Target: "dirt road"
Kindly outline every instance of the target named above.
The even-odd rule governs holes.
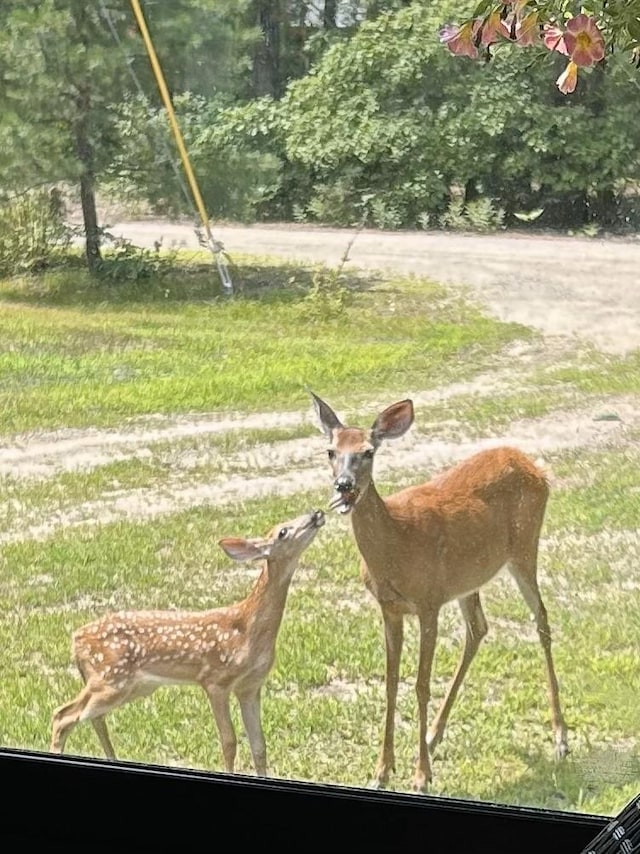
[[[351,267],[391,270],[430,277],[441,282],[472,289],[478,299],[499,319],[527,324],[553,335],[580,336],[607,352],[623,354],[640,346],[640,239],[627,241],[569,237],[526,236],[509,234],[486,235],[465,235],[436,233],[364,231],[357,236],[348,254]],[[235,254],[265,255],[338,265],[355,233],[347,230],[319,228],[287,224],[280,226],[214,226],[214,237],[221,242],[232,259]],[[151,247],[160,239],[164,247],[199,248],[192,226],[156,221],[116,222],[108,231],[127,238],[139,246]]]

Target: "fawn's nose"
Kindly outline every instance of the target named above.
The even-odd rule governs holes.
[[[325,515],[323,511],[319,509],[312,512],[312,520],[314,524],[318,527],[324,523]]]
[[[354,488],[354,483],[352,478],[345,475],[343,475],[335,480],[334,485],[335,490],[340,493],[351,492]]]

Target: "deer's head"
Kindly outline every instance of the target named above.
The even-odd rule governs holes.
[[[320,527],[324,526],[325,518],[323,511],[318,509],[286,522],[277,524],[264,538],[251,538],[227,537],[219,540],[219,544],[230,558],[238,561],[265,560],[279,567],[290,567],[295,565],[303,552],[311,543]]]
[[[373,478],[373,461],[375,453],[383,440],[400,437],[407,431],[413,422],[414,414],[412,400],[406,399],[393,404],[380,413],[369,430],[344,426],[331,408],[311,391],[314,405],[321,427],[329,442],[328,457],[334,479],[334,496],[329,507],[343,514],[350,513],[365,493]]]

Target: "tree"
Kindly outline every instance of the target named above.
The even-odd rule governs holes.
[[[0,51],[3,56],[2,97],[14,117],[14,137],[8,171],[14,181],[22,170],[23,183],[69,181],[78,182],[86,237],[86,256],[89,269],[95,270],[100,259],[100,236],[96,212],[95,193],[96,174],[109,156],[113,146],[108,105],[121,96],[126,71],[121,56],[95,8],[81,0],[64,2],[29,0],[3,8]],[[123,15],[113,12],[122,27]]]
[[[121,146],[117,108],[135,88],[127,66],[130,62],[151,102],[159,103],[157,88],[128,0],[106,0],[93,4],[80,0],[4,0],[0,6],[0,108],[4,111],[0,141],[4,143],[0,157],[0,181],[5,190],[18,191],[39,183],[70,183],[78,185],[84,223],[86,260],[91,271],[98,270],[101,257],[101,231],[98,224],[95,193],[99,181]],[[250,40],[241,18],[245,6],[226,0],[176,0],[170,4],[149,4],[153,9],[151,24],[158,53],[166,60],[165,75],[172,91],[180,93],[187,84],[194,90],[238,90],[240,85],[237,72],[242,57],[232,49],[237,35],[244,55],[244,72],[248,74],[247,51]]]

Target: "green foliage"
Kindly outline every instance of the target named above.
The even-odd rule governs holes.
[[[466,230],[482,232],[488,232],[500,229],[504,222],[504,210],[495,206],[491,199],[483,197],[465,202],[463,198],[458,196],[451,199],[446,211],[440,219],[441,224],[446,228],[454,230]]]
[[[321,268],[314,273],[310,290],[301,304],[300,313],[302,317],[311,322],[326,321],[344,316],[346,308],[353,303],[353,294],[349,288],[345,274],[338,268]]]
[[[253,151],[246,141],[243,145],[233,144],[216,130],[221,111],[230,104],[227,98],[220,97],[209,100],[187,92],[174,98],[174,106],[194,173],[208,213],[215,218],[239,221],[253,221],[261,205],[275,194],[279,185],[279,163],[272,153]],[[194,205],[164,109],[152,107],[146,98],[138,96],[125,99],[114,107],[115,127],[122,143],[105,173],[104,188],[110,196],[126,203],[146,201],[153,212],[162,216],[193,213]]]
[[[453,230],[464,230],[468,228],[468,221],[465,215],[465,209],[464,200],[459,196],[451,199],[446,211],[441,218],[442,225]]]
[[[32,190],[20,195],[13,196],[0,205],[0,275],[6,275],[43,270],[61,257],[71,242],[71,230],[65,225],[62,208],[59,203],[56,189],[49,191],[41,188]]]
[[[177,252],[166,252],[160,253],[159,247],[153,250],[134,246],[130,241],[123,238],[113,239],[113,247],[104,253],[97,266],[97,273],[102,279],[116,283],[133,282],[166,276],[174,272]]]
[[[547,51],[499,50],[487,66],[449,55],[436,37],[441,19],[459,14],[459,4],[415,3],[399,11],[384,13],[360,26],[349,39],[333,44],[305,78],[292,84],[272,117],[284,170],[292,168],[302,175],[301,186],[309,195],[296,200],[297,216],[340,225],[359,221],[363,199],[369,198],[369,222],[385,228],[412,227],[440,222],[459,186],[465,189],[465,200],[479,229],[512,224],[515,211],[543,209],[537,226],[582,226],[592,220],[619,227],[633,227],[633,202],[624,202],[640,177],[640,130],[626,118],[640,108],[640,88],[629,85],[629,64],[615,56],[609,58],[607,71],[586,75],[575,98],[560,97],[548,78]],[[493,199],[493,214],[485,203],[475,204],[477,197]]]

